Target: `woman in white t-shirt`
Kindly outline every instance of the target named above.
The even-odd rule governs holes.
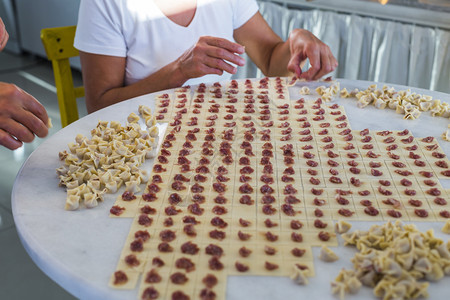
[[[239,55],[245,52],[262,71],[266,76],[284,76],[292,72],[305,79],[317,79],[337,68],[337,62],[329,48],[311,33],[302,29],[296,29],[292,31],[287,41],[283,42],[271,29],[258,11],[256,0],[81,0],[75,47],[79,49],[86,92],[87,111],[92,112],[112,104],[137,96],[182,85],[216,81],[228,79],[237,71],[236,66],[243,66],[245,62]],[[312,67],[302,74],[300,66],[308,57]]]

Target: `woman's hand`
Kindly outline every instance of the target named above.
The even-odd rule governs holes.
[[[35,98],[21,89],[14,85],[0,82],[0,144],[12,150],[19,148],[25,142],[33,142],[35,134],[39,137],[45,137],[48,133],[47,123],[48,117],[46,110]]]
[[[202,36],[195,45],[184,53],[176,62],[179,70],[182,75],[184,82],[191,78],[195,78],[210,74],[222,75],[224,71],[234,75],[238,69],[230,63],[240,66],[245,65],[245,60],[237,54],[243,54],[245,51],[244,47],[236,43],[221,38],[206,36]]]
[[[127,99],[154,92],[182,86],[187,80],[209,74],[221,74],[225,72],[233,74],[238,70],[232,64],[242,66],[246,62],[238,54],[244,53],[244,47],[240,45],[221,38],[205,36],[199,38],[198,42],[174,61],[152,74],[133,84],[125,86],[124,82],[126,63],[126,58],[88,53],[80,51],[80,55],[83,72],[83,79],[86,95],[86,105],[89,113]]]
[[[294,29],[289,36],[289,41],[291,57],[288,63],[288,70],[296,74],[297,77],[309,80],[316,80],[333,71],[338,65],[336,58],[333,55],[329,47],[308,31],[303,29]],[[308,57],[311,67],[307,71],[302,73],[301,67]]]

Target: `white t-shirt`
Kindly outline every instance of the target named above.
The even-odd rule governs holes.
[[[194,17],[188,27],[181,26],[168,19],[152,0],[81,0],[78,22],[74,45],[79,50],[90,53],[122,57],[126,57],[126,67],[125,84],[128,85],[140,80],[155,72],[175,60],[196,43],[200,36],[212,36],[224,38],[234,42],[233,31],[243,25],[259,10],[255,0],[197,0],[197,8]],[[203,82],[211,82],[229,79],[232,76],[224,71],[223,76],[211,75],[189,80],[186,84],[194,85]]]

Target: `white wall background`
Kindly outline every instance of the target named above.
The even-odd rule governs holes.
[[[42,28],[68,26],[76,25],[77,23],[80,0],[15,0],[17,11],[17,17],[19,32],[21,46],[23,50],[36,54],[45,58],[46,56],[44,48],[40,39],[40,31]],[[70,61],[75,68],[80,68],[79,58]]]

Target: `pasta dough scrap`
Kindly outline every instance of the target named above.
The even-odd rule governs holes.
[[[49,117],[47,121],[47,128],[49,128],[49,129],[53,127],[52,121],[53,120]]]

